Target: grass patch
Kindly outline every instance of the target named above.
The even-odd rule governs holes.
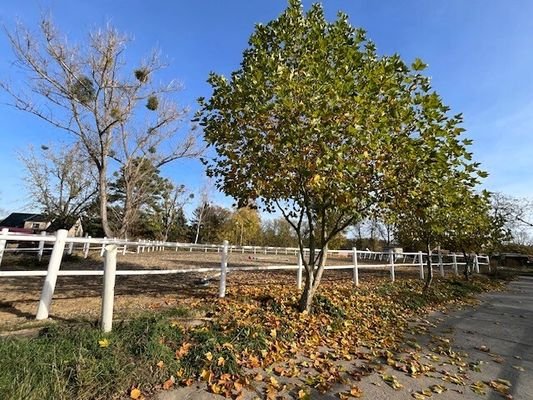
[[[30,339],[24,338],[8,338],[0,340],[0,352],[2,359],[0,366],[0,390],[1,398],[10,399],[105,399],[117,398],[126,393],[132,384],[142,383],[145,387],[154,386],[170,374],[174,373],[179,366],[174,356],[175,348],[183,340],[183,331],[177,326],[172,326],[167,316],[152,316],[139,318],[132,321],[117,324],[111,334],[103,335],[97,327],[85,324],[73,325],[56,325],[44,329],[38,337]],[[163,368],[155,367],[159,361],[163,361]]]

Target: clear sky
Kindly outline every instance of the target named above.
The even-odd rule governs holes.
[[[381,54],[399,53],[406,62],[420,56],[429,66],[427,72],[432,78],[433,85],[453,111],[464,113],[467,135],[474,140],[473,151],[476,158],[490,174],[485,183],[486,188],[516,196],[533,197],[533,0],[453,0],[439,1],[417,0],[323,0],[323,4],[329,18],[333,19],[339,10],[346,11],[353,25],[366,29]],[[34,29],[41,14],[50,12],[61,31],[72,40],[82,39],[89,29],[98,27],[109,21],[120,30],[131,35],[134,40],[128,49],[128,59],[137,61],[157,45],[171,64],[162,78],[179,80],[185,85],[177,100],[194,111],[197,97],[210,95],[210,88],[205,82],[210,70],[227,75],[238,67],[255,23],[265,23],[279,15],[286,6],[286,0],[199,0],[193,1],[83,0],[0,1],[0,22],[10,30],[17,19]],[[4,212],[27,210],[28,199],[22,181],[22,169],[16,155],[30,144],[37,146],[66,138],[64,134],[29,115],[0,104],[0,207]],[[197,161],[181,161],[163,170],[165,175],[197,191],[205,182],[203,166]],[[0,79],[14,75],[11,64],[14,58],[4,35],[0,34]],[[216,194],[215,200],[229,206],[232,201]],[[0,93],[0,102],[5,103],[8,99]],[[305,0],[306,8],[313,2]]]

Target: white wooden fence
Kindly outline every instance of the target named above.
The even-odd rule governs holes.
[[[47,270],[0,270],[0,277],[18,277],[45,276],[37,312],[36,319],[40,320],[48,318],[50,307],[58,276],[104,276],[101,324],[104,331],[111,330],[115,276],[120,275],[160,275],[184,273],[206,273],[215,272],[219,278],[219,297],[224,297],[226,292],[226,279],[228,271],[289,270],[297,270],[297,288],[302,289],[303,267],[301,255],[298,248],[286,248],[247,246],[230,246],[227,241],[220,245],[195,244],[139,240],[135,241],[103,238],[78,237],[67,237],[67,230],[59,230],[53,235],[34,235],[11,233],[5,228],[0,232],[0,265],[5,252],[34,252],[40,261],[46,251],[51,251]],[[214,252],[221,253],[220,268],[197,268],[134,270],[116,270],[117,254],[153,252],[162,250]],[[352,269],[354,283],[359,286],[359,270],[387,269],[393,282],[398,267],[414,267],[418,269],[420,278],[424,280],[424,267],[427,254],[422,252],[409,253],[375,252],[353,248],[352,250],[329,250],[328,255],[350,258],[350,263],[324,266],[326,270]],[[297,263],[292,265],[236,266],[228,267],[228,256],[232,253],[274,254],[297,255]],[[60,270],[63,254],[73,254],[76,249],[86,259],[90,251],[95,251],[104,257],[104,270]],[[439,253],[435,257],[441,276],[445,276],[445,268],[450,268],[457,276],[459,266],[465,265],[464,255],[454,254],[443,255]],[[488,256],[474,255],[474,272],[479,273],[481,265],[486,265],[490,269],[490,261]],[[28,247],[20,246],[21,243],[33,243]],[[444,262],[444,258],[449,258],[448,262]]]

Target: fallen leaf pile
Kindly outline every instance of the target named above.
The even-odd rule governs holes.
[[[167,376],[163,388],[168,389],[176,384],[189,385],[199,381],[204,382],[209,391],[231,398],[241,399],[245,388],[260,393],[261,397],[269,399],[288,398],[308,399],[312,390],[322,393],[330,391],[335,384],[342,383],[351,388],[336,394],[340,399],[359,398],[364,394],[355,383],[365,375],[378,371],[385,383],[395,390],[401,390],[403,385],[396,376],[381,371],[387,366],[410,377],[435,373],[434,364],[446,361],[447,365],[453,365],[465,374],[441,371],[443,382],[464,386],[466,372],[480,365],[469,365],[452,349],[448,339],[441,337],[432,338],[431,354],[422,354],[420,345],[413,340],[405,338],[407,334],[426,334],[430,322],[421,324],[413,331],[412,322],[415,317],[450,304],[461,304],[470,300],[457,294],[452,281],[437,281],[429,295],[421,295],[422,283],[416,280],[398,280],[394,285],[378,278],[369,279],[358,289],[348,280],[326,280],[319,289],[312,311],[301,313],[297,309],[299,294],[292,283],[262,275],[260,279],[249,277],[248,281],[230,285],[226,298],[215,300],[208,297],[198,304],[211,319],[205,326],[183,327],[183,341],[175,350],[175,360],[179,365],[177,373]],[[413,393],[413,398],[420,399],[445,392],[446,386],[434,385],[424,391]],[[479,290],[497,289],[496,284],[488,281],[476,282]],[[488,385],[501,393],[506,393],[504,382],[494,381]],[[472,391],[482,394],[485,384],[471,385]],[[400,352],[405,353],[403,357],[394,357]],[[346,367],[347,362],[353,363],[351,367]],[[260,281],[261,285],[249,284]]]

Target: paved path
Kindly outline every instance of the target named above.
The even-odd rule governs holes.
[[[454,328],[455,346],[463,349],[471,355],[485,356],[485,360],[495,360],[488,354],[483,354],[478,350],[482,345],[490,348],[490,353],[499,355],[503,361],[499,363],[489,361],[483,373],[488,378],[500,378],[508,380],[513,384],[510,391],[514,400],[533,400],[533,277],[521,277],[509,285],[509,290],[505,292],[485,294],[482,298],[484,302],[480,307],[451,315],[445,321],[442,325]],[[488,398],[494,400],[502,397],[493,392]]]
[[[412,393],[437,384],[444,386],[448,389],[442,394],[433,394],[432,400],[451,400],[455,399],[472,400],[493,400],[506,398],[485,386],[486,395],[475,394],[469,387],[471,383],[479,381],[487,382],[500,378],[511,382],[508,399],[519,400],[533,400],[533,277],[521,277],[510,283],[507,291],[485,294],[480,297],[482,302],[478,307],[437,315],[430,319],[437,325],[431,330],[431,334],[446,337],[451,340],[453,350],[457,352],[462,351],[468,353],[467,363],[482,361],[479,372],[466,370],[466,386],[443,382],[441,373],[434,373],[431,377],[423,376],[412,378],[386,366],[385,373],[395,375],[405,387],[397,392],[385,384],[379,375],[374,373],[356,384],[363,390],[365,399],[380,400],[413,400]],[[199,387],[194,387],[161,393],[156,399],[161,400],[212,400],[223,398],[206,392]],[[333,392],[323,395],[314,392],[311,399],[339,399]],[[446,363],[434,362],[437,372],[447,368]],[[421,356],[431,353],[426,343],[420,351]],[[336,391],[346,390],[347,387],[337,386]],[[249,393],[247,399],[258,398]],[[428,342],[429,335],[419,342]]]

